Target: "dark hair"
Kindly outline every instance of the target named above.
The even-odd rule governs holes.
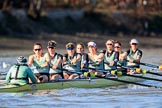
[[[121,42],[117,40],[115,41],[114,42],[115,45],[116,43],[120,45],[121,47]]]
[[[79,45],[81,45],[83,48],[84,50],[85,47],[83,43],[81,42],[79,43],[77,43],[76,46]]]
[[[34,47],[35,45],[39,45],[42,49],[42,44],[38,42],[35,42],[33,46]]]

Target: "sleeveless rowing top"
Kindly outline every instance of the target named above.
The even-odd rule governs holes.
[[[127,54],[127,60],[133,59],[137,59],[137,58],[139,55],[142,56],[142,51],[138,49],[133,53],[132,49],[129,49],[127,52],[128,56]],[[137,63],[133,63],[127,62],[127,66],[134,66],[139,67],[139,64]]]
[[[97,60],[98,62],[98,57],[99,53],[98,52],[96,58],[94,58],[90,53],[89,58],[89,63],[88,61],[89,65],[89,68],[91,68],[103,70],[104,68],[104,63],[103,59],[100,63],[96,63]]]
[[[83,70],[86,71],[88,70],[88,54],[87,53],[83,53],[81,56],[81,64],[84,64]]]
[[[33,67],[34,66],[39,66],[43,65],[46,61],[44,55],[45,54],[42,54],[40,60],[38,61],[36,57],[36,55],[34,55]],[[46,67],[37,69],[34,69],[34,73],[49,73],[49,66]]]
[[[55,53],[54,57],[51,57],[50,55],[50,67],[51,67],[56,64],[58,61],[59,57],[61,57],[61,55],[57,53]],[[61,73],[62,71],[62,64],[60,63],[58,67],[58,69],[52,70],[54,69],[50,68],[49,72],[50,74],[57,73]]]
[[[77,58],[77,56],[81,54],[78,53],[74,53],[73,57],[68,56],[68,54],[64,54],[66,55],[64,56],[66,59],[66,64],[62,67],[70,71],[75,72],[80,72],[81,70],[81,60],[79,61],[75,64],[71,64],[71,62],[72,60]]]
[[[122,66],[126,66],[127,64],[126,57],[124,60],[120,60],[119,58],[119,62],[118,60],[117,65]],[[119,55],[120,57],[123,53],[124,54],[123,50]]]
[[[109,52],[106,50],[104,52],[103,50],[104,56],[104,69],[107,70],[111,69],[115,70],[117,67],[115,63],[113,66],[109,66],[109,63],[116,60],[118,61],[117,52],[113,50],[111,53],[107,53]]]

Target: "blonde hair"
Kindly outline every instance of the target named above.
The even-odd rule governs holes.
[[[114,40],[110,39],[106,41],[106,44],[109,40],[110,41],[114,44]]]
[[[79,45],[81,45],[83,49],[85,48],[84,44],[80,42],[81,43],[77,43],[76,46]]]

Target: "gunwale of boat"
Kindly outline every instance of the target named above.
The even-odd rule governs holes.
[[[127,83],[121,82],[116,80],[112,80],[103,78],[93,78],[89,79],[77,79],[67,80],[61,79],[63,80],[57,80],[45,83],[30,84],[22,85],[12,85],[0,86],[0,92],[20,92],[24,91],[39,90],[45,90],[58,89],[75,88],[101,88],[105,87],[121,85],[125,84],[129,84]],[[128,77],[130,76],[120,76],[122,77],[118,77],[118,79],[126,81],[135,82],[139,82],[143,81],[143,79]]]

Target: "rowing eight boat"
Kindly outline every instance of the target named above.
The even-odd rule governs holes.
[[[126,82],[117,81],[120,80],[132,82],[139,82],[144,80],[142,79],[133,77],[125,76],[121,76],[119,77],[117,78],[119,79],[113,79],[99,78],[83,79],[74,79],[68,80],[66,79],[54,80],[50,82],[44,83],[33,84],[19,85],[9,85],[1,86],[0,88],[0,92],[19,92],[23,91],[38,90],[46,90],[57,89],[74,88],[95,88],[106,87],[119,85],[126,84]]]

